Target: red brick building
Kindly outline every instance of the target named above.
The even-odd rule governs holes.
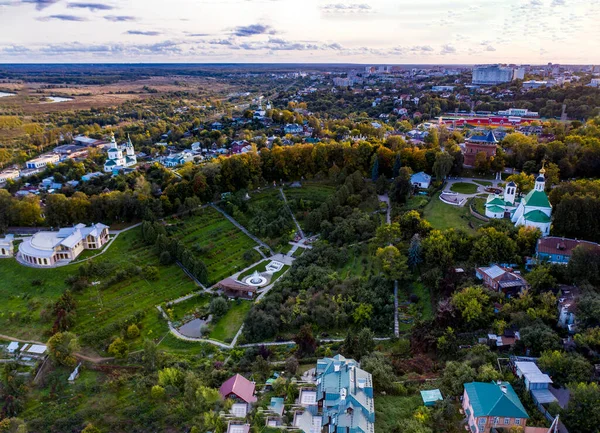
[[[464,161],[464,166],[475,166],[476,155],[481,152],[484,152],[488,158],[492,157],[496,155],[497,145],[498,142],[492,130],[488,134],[479,136],[473,136],[465,140]]]

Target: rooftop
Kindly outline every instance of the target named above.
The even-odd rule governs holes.
[[[530,418],[512,387],[508,382],[502,382],[498,383],[494,382],[487,383],[479,382],[472,382],[464,385],[465,391],[469,398],[470,403],[473,409],[473,417],[492,416],[518,418]]]

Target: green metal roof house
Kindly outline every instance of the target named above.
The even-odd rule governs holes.
[[[524,428],[527,420],[529,416],[509,382],[498,382],[485,383],[483,382],[475,382],[464,384],[463,404],[463,408],[469,428],[473,433],[489,433],[492,428],[500,427],[508,429],[513,426],[520,426]]]

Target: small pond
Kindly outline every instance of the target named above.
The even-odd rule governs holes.
[[[57,96],[47,96],[46,98],[48,101],[48,103],[55,103],[72,101],[73,99],[74,98],[69,98]]]
[[[0,91],[0,98],[5,97],[15,96],[17,94],[13,93],[8,93]]]
[[[201,329],[210,322],[210,318],[204,319],[196,318],[186,323],[177,329],[183,335],[187,337],[194,338],[198,338],[202,337]]]

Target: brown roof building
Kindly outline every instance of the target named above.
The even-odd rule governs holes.
[[[600,252],[600,245],[596,243],[581,240],[557,237],[546,237],[538,240],[536,248],[536,258],[541,261],[558,264],[567,264],[572,256],[574,249],[580,246],[596,250]]]

